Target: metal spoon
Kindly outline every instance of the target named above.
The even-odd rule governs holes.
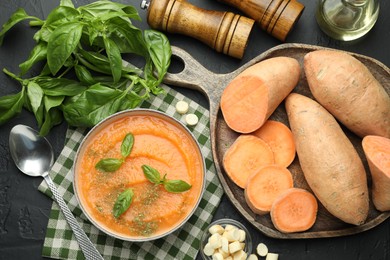
[[[102,257],[80,226],[68,207],[48,174],[54,162],[54,155],[52,147],[46,138],[40,136],[38,132],[28,126],[22,125],[16,125],[11,130],[9,138],[9,142],[10,152],[16,166],[24,173],[32,177],[42,176],[47,183],[54,197],[65,217],[71,227],[82,250],[87,260],[88,259],[103,259]]]

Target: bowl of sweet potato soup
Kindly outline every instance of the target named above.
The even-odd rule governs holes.
[[[74,174],[74,190],[80,206],[85,215],[97,228],[111,236],[128,241],[149,241],[168,235],[182,226],[191,216],[198,206],[205,187],[205,163],[198,143],[190,131],[179,121],[161,112],[148,109],[135,109],[119,112],[109,117],[91,129],[82,142],[77,152],[73,168]]]

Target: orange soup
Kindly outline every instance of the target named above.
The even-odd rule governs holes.
[[[75,189],[82,207],[91,221],[115,236],[127,238],[158,237],[179,226],[192,212],[197,205],[204,186],[204,161],[195,141],[182,125],[160,113],[137,113],[129,115],[125,113],[120,113],[118,118],[112,118],[93,130],[93,134],[89,134],[83,143],[78,155],[75,165]],[[159,171],[162,179],[165,175],[166,180],[183,180],[192,186],[189,190],[179,193],[168,192],[163,185],[154,184],[146,178],[142,169],[142,165],[148,165]],[[122,165],[117,170],[110,172],[99,170],[95,167],[98,162],[105,158],[121,158],[121,144],[125,137],[129,133],[133,134],[134,140],[131,152],[123,161]],[[125,212],[116,218],[113,213],[114,205],[120,193],[130,188],[134,194],[131,204]]]

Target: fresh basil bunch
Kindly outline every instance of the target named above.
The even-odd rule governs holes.
[[[75,8],[71,0],[61,0],[60,5],[52,11],[45,21],[29,15],[22,9],[18,9],[3,26],[0,32],[0,46],[5,34],[16,24],[25,20],[30,20],[30,25],[40,27],[33,37],[36,43],[27,60],[19,65],[21,73],[17,75],[5,69],[2,71],[19,82],[22,86],[20,93],[0,97],[0,124],[4,123],[21,112],[23,107],[33,112],[40,128],[40,135],[46,135],[53,126],[62,122],[64,117],[70,126],[83,127],[91,127],[106,117],[118,111],[136,107],[145,99],[149,98],[150,93],[156,95],[164,92],[160,84],[170,64],[171,52],[170,43],[164,34],[154,30],[147,30],[141,31],[132,24],[131,19],[140,20],[139,15],[134,7],[105,0],[98,1]],[[145,67],[141,70],[123,61],[122,56],[129,53],[145,58]],[[43,62],[44,66],[40,74],[29,78],[21,78],[38,62]],[[77,79],[66,77],[71,73],[75,74]]]

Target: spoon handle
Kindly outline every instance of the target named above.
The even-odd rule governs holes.
[[[45,175],[44,178],[48,185],[51,191],[54,196],[55,200],[59,205],[61,210],[65,216],[66,219],[73,231],[84,255],[87,260],[102,260],[103,258],[96,248],[92,243],[86,234],[81,228],[79,224],[70,210],[62,197],[59,193],[55,185],[49,175]]]

